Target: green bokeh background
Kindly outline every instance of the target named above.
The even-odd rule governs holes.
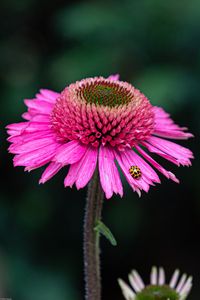
[[[7,147],[5,125],[11,123],[20,121],[25,108],[23,98],[32,98],[40,87],[61,91],[67,84],[85,77],[120,73],[121,79],[130,82],[145,93],[155,105],[164,107],[178,123],[189,128],[195,134],[196,138],[182,143],[194,151],[196,158],[191,168],[178,168],[167,162],[160,160],[165,167],[175,172],[181,181],[180,186],[161,177],[162,184],[152,188],[148,194],[143,193],[141,199],[132,192],[124,180],[125,192],[123,199],[115,197],[105,202],[103,215],[104,221],[112,230],[118,241],[118,247],[112,247],[106,240],[102,239],[102,252],[103,300],[123,299],[116,280],[118,277],[127,278],[127,273],[133,268],[139,269],[147,283],[151,265],[161,265],[165,267],[168,278],[176,267],[194,276],[194,287],[189,299],[200,299],[200,216],[199,151],[200,107],[199,92],[200,70],[200,0],[167,1],[157,0],[130,0],[116,1],[112,0],[84,1],[10,0],[1,0],[0,9],[0,108],[1,144],[0,171],[1,175],[0,202],[0,297],[10,297],[14,300],[83,300],[84,291],[82,253],[82,228],[86,190],[64,189],[63,182],[67,169],[63,170],[53,179],[44,185],[37,185],[42,170],[25,173],[22,168],[12,168],[12,156],[7,154]]]

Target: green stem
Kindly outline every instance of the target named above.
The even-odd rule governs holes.
[[[89,184],[88,188],[88,192],[86,202],[85,216],[84,223],[84,264],[86,293],[85,298],[87,300],[101,300],[101,288],[100,255],[99,243],[100,241],[100,235],[98,231],[94,230],[97,221],[101,219],[102,208],[104,195],[101,187],[99,179],[98,170],[96,170],[92,179]]]

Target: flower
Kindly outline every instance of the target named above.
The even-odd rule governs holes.
[[[159,268],[153,267],[151,272],[150,279],[150,284],[146,286],[138,273],[134,269],[129,275],[129,281],[132,288],[129,287],[123,280],[119,279],[118,281],[121,288],[124,296],[126,300],[184,300],[188,295],[191,289],[192,285],[192,276],[188,277],[184,273],[178,282],[179,274],[180,274],[179,270],[175,270],[175,271],[171,279],[169,284],[165,284],[165,273],[163,268]]]
[[[140,195],[142,190],[148,192],[150,186],[161,182],[154,169],[156,169],[169,179],[179,182],[175,175],[164,168],[146,152],[154,153],[177,165],[189,166],[193,157],[192,152],[186,148],[168,140],[169,139],[187,139],[193,135],[186,132],[187,128],[176,125],[165,111],[161,107],[152,106],[147,98],[137,89],[127,82],[120,81],[118,75],[112,75],[106,79],[102,77],[88,78],[69,85],[60,93],[44,89],[41,89],[34,99],[28,99],[24,101],[29,110],[23,114],[24,122],[12,124],[7,126],[10,144],[9,151],[14,154],[14,166],[24,166],[26,171],[30,171],[48,164],[40,179],[40,183],[44,183],[54,176],[62,168],[70,164],[68,173],[64,181],[65,187],[75,184],[78,190],[87,185],[91,178],[97,165],[99,170],[101,185],[108,199],[115,193],[122,197],[123,189],[116,163],[117,162],[131,187]]]

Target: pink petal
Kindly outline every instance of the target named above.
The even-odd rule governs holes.
[[[53,104],[50,103],[42,100],[33,100],[25,99],[24,101],[26,105],[30,110],[31,111],[29,112],[34,111],[35,115],[37,113],[41,114],[45,114],[49,115],[51,112],[53,108]]]
[[[132,188],[133,190],[137,192],[140,197],[141,195],[141,191],[140,193],[141,186],[141,184],[139,188],[137,182],[132,177],[128,171],[131,165],[126,161],[126,157],[123,156],[123,153],[118,151],[117,153],[115,150],[115,157],[128,182]],[[147,190],[146,186],[145,189]]]
[[[113,74],[115,75],[111,75],[107,78],[114,81],[119,80],[120,75],[118,74]]]
[[[62,165],[58,163],[54,162],[53,162],[51,163],[50,163],[48,167],[47,167],[43,173],[39,182],[40,183],[44,183],[46,182],[59,172],[59,171],[62,167]]]
[[[44,97],[41,99],[45,99],[47,101],[51,103],[55,103],[56,100],[60,95],[61,94],[47,89],[40,89],[40,94],[37,95],[38,100],[40,96]]]
[[[20,132],[23,133],[30,133],[38,131],[42,131],[51,129],[51,125],[49,123],[37,122],[27,122],[27,126]]]
[[[22,131],[23,133],[23,131],[29,124],[29,122],[21,122],[17,123],[14,123],[6,126],[7,132],[10,136],[17,136],[21,134]]]
[[[188,128],[182,128],[175,124],[173,120],[171,119],[169,114],[165,112],[162,108],[158,107],[154,106],[156,107],[153,107],[155,116],[155,129],[153,133],[153,134],[160,135],[158,136],[174,139],[187,139],[194,136],[190,133],[183,132]]]
[[[104,146],[100,146],[99,155],[99,171],[101,184],[104,191],[107,199],[112,197],[113,193],[113,192],[117,194],[118,192],[122,198],[123,194],[123,189],[119,173],[115,164],[114,159],[114,155],[113,150],[109,147]]]
[[[25,142],[11,144],[9,148],[9,152],[13,153],[14,154],[20,154],[30,152],[34,149],[35,150],[45,147],[49,145],[50,146],[55,142],[54,138],[44,137],[45,138],[35,139],[29,140],[28,142],[24,143]]]
[[[8,141],[14,144],[24,143],[30,141],[34,139],[37,139],[46,137],[51,138],[55,138],[55,134],[50,130],[47,130],[43,131],[39,131],[28,133],[24,133],[16,135],[13,135],[8,138]]]
[[[31,114],[29,109],[29,112],[27,112],[23,114],[22,115],[23,118],[29,121],[33,121],[40,122],[49,123],[51,122],[50,118],[50,114],[46,115],[47,114],[41,114],[37,113],[37,114],[33,113]]]
[[[14,162],[14,166],[23,166],[32,168],[36,168],[46,164],[46,163],[50,162],[55,155],[56,151],[60,146],[59,144],[55,143],[51,145],[49,145],[40,149],[34,150],[24,154],[20,154],[15,156],[13,160]]]
[[[126,155],[133,163],[134,161],[134,165],[139,166],[139,167],[141,170],[142,174],[141,181],[143,180],[150,185],[154,185],[153,182],[158,183],[160,183],[160,180],[156,172],[152,169],[150,165],[143,160],[139,155],[135,153],[136,152],[132,150],[128,150],[126,151]]]
[[[160,156],[164,158],[169,161],[170,161],[178,166],[180,166],[180,163],[176,160],[177,159],[167,154],[162,151],[161,151],[152,145],[146,142],[142,142],[141,144],[147,148],[150,152],[155,153]]]
[[[50,121],[50,116],[48,115],[40,114],[36,114],[38,115],[31,116],[31,122],[36,122],[45,123],[49,123],[50,125],[51,119]]]
[[[191,165],[191,161],[189,160],[194,157],[193,156],[192,152],[188,149],[184,147],[170,141],[160,138],[151,136],[147,141],[143,143],[147,149],[151,152],[156,153],[161,156],[176,164],[186,165],[187,166]]]
[[[13,135],[18,135],[24,133],[29,133],[38,131],[42,131],[51,129],[51,127],[50,123],[36,122],[20,122],[20,123],[8,125],[7,127],[8,131],[7,130],[8,134],[15,136]]]
[[[166,177],[169,179],[170,179],[176,182],[177,183],[179,183],[179,181],[176,177],[172,172],[168,171],[165,169],[151,157],[143,150],[138,146],[136,146],[136,148],[147,161],[152,165]]]
[[[87,149],[87,146],[81,144],[77,141],[71,141],[61,146],[59,150],[56,154],[53,160],[56,162],[60,163],[63,165],[72,164],[78,162],[82,157],[85,153]]]
[[[68,174],[65,179],[64,183],[65,187],[68,186],[72,187],[72,186],[76,181],[76,185],[77,189],[84,188],[82,187],[86,186],[92,177],[96,167],[97,159],[98,149],[93,147],[88,147],[87,151],[85,153],[81,159],[78,162],[71,165]]]
[[[28,122],[20,122],[18,123],[13,123],[6,126],[6,129],[15,131],[19,132],[25,128],[28,124]]]
[[[30,113],[26,112],[22,114],[22,118],[26,120],[30,120],[32,117],[32,115]]]
[[[150,185],[154,185],[154,182],[158,183],[160,182],[159,178],[154,170],[140,157],[132,150],[127,150],[123,152],[117,151],[115,151],[115,157],[117,160],[127,180],[133,189],[134,191],[143,190],[147,192],[148,192],[149,188]],[[135,165],[140,168],[142,175],[140,179],[136,179],[131,176],[129,171],[130,167]]]

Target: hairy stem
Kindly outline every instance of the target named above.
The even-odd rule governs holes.
[[[98,170],[96,170],[92,179],[89,184],[88,188],[88,192],[86,202],[85,216],[84,223],[84,260],[85,282],[85,287],[86,291],[85,300],[101,300],[101,286],[100,263],[100,255],[99,242],[100,236],[98,232],[94,230],[97,220],[101,220],[101,216],[103,200],[104,196],[100,183],[99,179]]]

